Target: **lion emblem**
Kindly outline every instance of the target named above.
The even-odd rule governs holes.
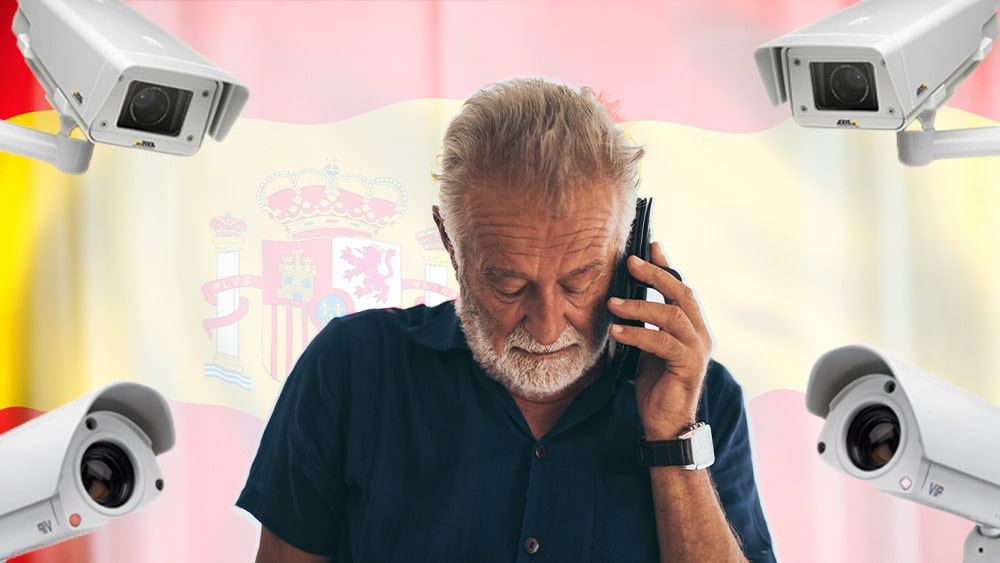
[[[388,296],[389,288],[387,281],[393,274],[391,260],[395,255],[395,250],[384,251],[375,245],[371,245],[363,249],[344,249],[340,258],[349,264],[351,268],[344,272],[344,277],[352,281],[360,275],[362,279],[361,284],[355,287],[355,297],[373,294],[378,302],[385,303]],[[384,264],[385,273],[383,274],[381,269]]]

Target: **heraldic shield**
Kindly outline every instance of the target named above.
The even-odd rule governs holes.
[[[401,250],[399,246],[363,238],[338,237],[296,241],[262,241],[263,295],[262,333],[268,341],[263,348],[265,369],[272,378],[283,379],[307,344],[331,319],[369,308],[401,307],[402,300]]]

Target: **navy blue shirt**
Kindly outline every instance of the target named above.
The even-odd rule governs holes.
[[[659,561],[649,470],[639,465],[637,442],[642,433],[633,386],[606,375],[582,391],[544,438],[536,440],[507,389],[487,376],[472,357],[451,302],[434,307],[370,311],[332,320],[304,351],[280,393],[237,505],[252,513],[265,527],[289,544],[307,552],[330,555],[335,562],[604,562]],[[710,363],[698,417],[712,426],[717,462],[710,468],[725,512],[751,562],[774,562],[769,532],[761,508],[752,467],[748,431],[741,388],[722,365]]]

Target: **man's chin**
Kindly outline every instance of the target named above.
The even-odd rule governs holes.
[[[518,367],[504,366],[494,366],[501,374],[492,373],[491,376],[507,388],[509,392],[521,398],[536,401],[556,400],[587,385],[596,378],[597,370],[595,366],[584,367],[579,360],[573,361],[560,361],[568,359],[560,356],[556,353],[553,358],[534,362],[537,367],[527,368],[522,361]],[[516,356],[520,359],[539,356],[525,352]],[[566,350],[565,354],[573,353]]]
[[[500,381],[507,389],[511,394],[517,398],[540,403],[556,401],[575,391],[578,386],[579,379],[573,381],[561,382],[558,384],[542,388],[530,385],[517,385],[512,382],[508,382]]]

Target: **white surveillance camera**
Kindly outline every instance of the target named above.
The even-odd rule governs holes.
[[[121,0],[19,0],[12,27],[19,49],[53,107],[63,118],[63,137],[69,138],[66,129],[78,126],[90,143],[102,143],[178,155],[191,155],[198,150],[206,133],[219,141],[226,136],[248,98],[248,89],[184,43],[156,25]],[[52,162],[65,171],[82,172],[89,161],[91,145],[33,137],[34,149],[5,149]]]
[[[133,383],[119,382],[108,385],[0,435],[0,560],[87,533],[101,527],[110,519],[131,513],[155,500],[164,488],[164,480],[154,457],[174,447],[174,431],[170,411],[163,397],[151,388]]]
[[[997,0],[863,0],[825,18],[760,46],[755,53],[756,63],[771,102],[776,105],[789,101],[794,120],[802,126],[901,130],[925,109],[937,109],[950,95],[953,88],[968,75],[989,51],[993,40],[998,35]]]
[[[1000,155],[1000,128],[990,127],[941,131],[934,130],[934,117],[960,83],[975,70],[990,51],[1000,29],[997,18],[998,0],[863,0],[821,20],[760,46],[755,53],[757,68],[773,105],[789,102],[794,120],[802,126],[838,128],[896,130],[899,161],[910,166],[926,165],[937,159]],[[915,119],[920,120],[921,128],[906,128]]]
[[[1000,449],[1000,433],[992,430],[1000,426],[1000,408],[905,364],[879,350],[864,346],[847,346],[826,353],[814,365],[807,387],[806,400],[808,411],[825,419],[818,441],[818,453],[824,461],[839,471],[870,482],[882,491],[972,520],[978,524],[966,542],[967,561],[1000,561],[1000,544],[989,546],[993,555],[984,557],[989,540],[1000,535],[1000,467],[996,456]]]

